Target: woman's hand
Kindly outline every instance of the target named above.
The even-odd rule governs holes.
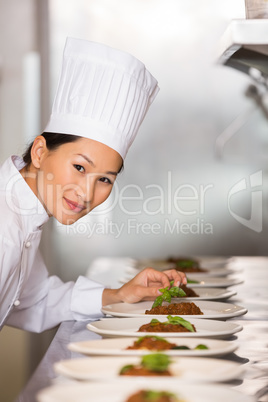
[[[152,268],[146,268],[135,276],[135,277],[118,289],[104,289],[102,301],[103,306],[109,304],[120,302],[134,303],[143,300],[153,300],[162,293],[158,290],[166,287],[170,287],[170,281],[174,281],[174,286],[179,286],[182,284],[187,284],[187,279],[185,274],[174,269],[164,271],[160,272]]]

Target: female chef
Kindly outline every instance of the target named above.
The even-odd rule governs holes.
[[[128,54],[103,45],[82,40],[68,38],[64,50],[62,70],[49,122],[42,135],[36,137],[22,159],[16,155],[11,157],[0,167],[0,328],[5,324],[35,332],[39,332],[53,327],[65,320],[78,320],[97,319],[101,317],[101,306],[117,302],[137,302],[143,299],[154,299],[159,293],[159,288],[169,286],[169,281],[174,280],[176,285],[187,282],[184,274],[173,270],[160,272],[148,267],[119,289],[107,289],[98,283],[81,276],[74,282],[63,283],[58,277],[49,275],[41,256],[39,246],[43,226],[51,216],[64,225],[73,224],[107,199],[118,174],[122,168],[126,154],[150,105],[158,92],[157,82],[140,61]]]

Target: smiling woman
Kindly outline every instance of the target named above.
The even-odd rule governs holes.
[[[105,201],[109,195],[128,151],[148,110],[158,91],[157,82],[141,62],[131,55],[103,45],[76,39],[68,38],[64,51],[62,71],[50,119],[42,135],[38,135],[26,152],[23,159],[17,156],[10,157],[0,168],[0,271],[1,275],[0,288],[0,328],[6,324],[35,332],[39,332],[57,325],[62,321],[95,319],[102,316],[101,309],[103,305],[124,301],[133,303],[143,299],[154,299],[159,293],[158,288],[168,287],[172,279],[176,285],[186,282],[185,275],[175,270],[161,272],[148,268],[141,272],[128,283],[117,289],[106,289],[100,284],[80,276],[76,282],[63,283],[58,277],[49,275],[40,253],[39,248],[43,225],[52,217],[66,225],[71,225]]]
[[[70,142],[64,143],[61,140],[61,145],[52,148],[47,145],[49,134],[36,137],[30,149],[31,158],[31,162],[23,168],[20,172],[31,189],[42,204],[49,216],[55,217],[60,223],[68,225],[73,223],[88,213],[107,199],[112,189],[116,177],[122,166],[122,158],[116,151],[102,143],[86,138],[75,136],[69,136],[74,139]]]

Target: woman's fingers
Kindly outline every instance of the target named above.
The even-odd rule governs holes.
[[[187,283],[187,281],[184,273],[174,270],[169,270],[162,272],[156,270],[152,268],[146,268],[139,273],[132,279],[118,290],[121,296],[121,300],[125,302],[132,303],[137,302],[143,300],[153,299],[162,293],[158,290],[166,287],[170,287],[170,281],[174,281],[174,285],[178,286],[182,283]]]
[[[174,286],[179,286],[182,284],[186,285],[187,283],[187,279],[185,273],[173,269],[171,270],[163,271],[168,277],[170,281],[173,280],[174,280]]]

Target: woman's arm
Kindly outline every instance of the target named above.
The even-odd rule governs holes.
[[[131,280],[118,289],[104,289],[102,299],[102,306],[109,304],[120,302],[134,303],[143,300],[153,300],[160,295],[159,288],[170,287],[170,281],[174,280],[174,285],[178,286],[181,284],[187,284],[187,280],[185,274],[174,269],[161,272],[151,268],[146,268],[138,274]]]

